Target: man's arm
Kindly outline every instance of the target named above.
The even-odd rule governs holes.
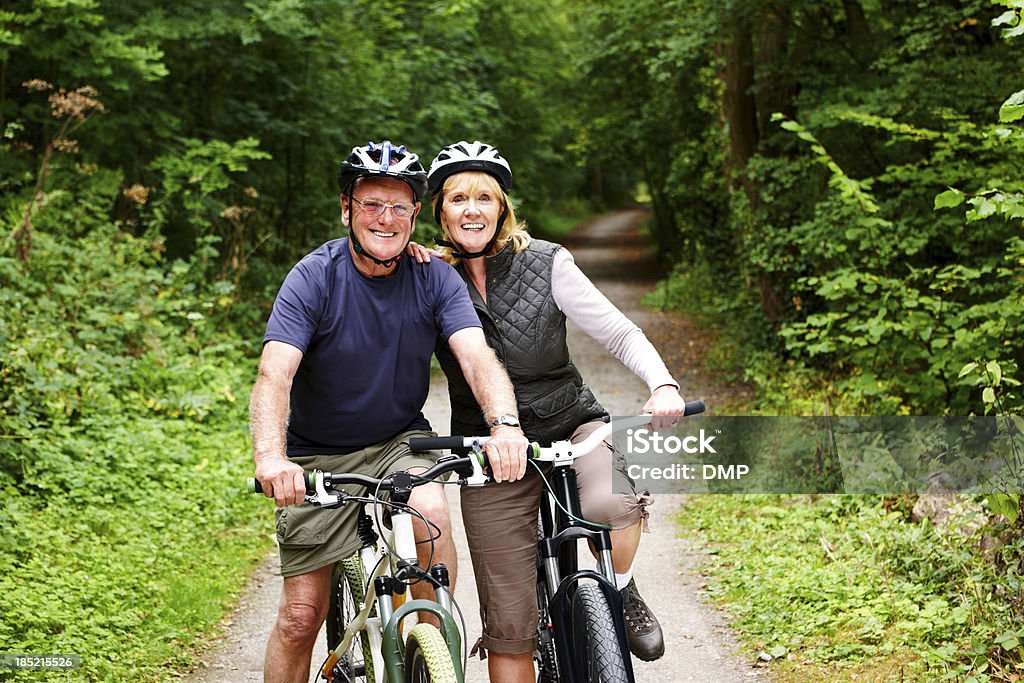
[[[489,424],[500,415],[518,415],[514,389],[505,370],[488,344],[481,328],[477,327],[468,327],[453,333],[447,341],[458,362],[469,385]],[[493,439],[487,443],[485,448],[495,482],[519,480],[525,474],[527,441],[521,429],[507,426],[500,426],[491,429]]]
[[[284,342],[270,341],[265,344],[260,361],[257,378],[252,392],[250,408],[250,426],[253,439],[255,474],[261,485],[266,496],[274,498],[278,506],[292,505],[303,502],[305,493],[304,475],[301,467],[288,459],[285,448],[287,423],[289,417],[291,384],[303,355],[298,348]]]

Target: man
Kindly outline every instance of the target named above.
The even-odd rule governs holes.
[[[326,616],[333,564],[356,551],[355,508],[324,510],[306,505],[284,509],[304,501],[303,469],[362,472],[377,478],[397,469],[424,468],[433,463],[409,453],[408,437],[427,434],[430,427],[420,411],[428,393],[430,357],[438,338],[447,339],[493,429],[487,449],[493,475],[498,482],[523,476],[526,441],[517,424],[516,400],[508,377],[485,341],[480,324],[460,277],[445,263],[418,264],[401,256],[412,234],[427,184],[425,171],[415,155],[386,141],[353,149],[338,173],[343,224],[349,228],[349,237],[329,241],[300,261],[283,282],[269,321],[251,404],[255,473],[266,495],[277,501],[277,530],[284,583],[278,618],[267,645],[263,680],[276,683],[307,680],[314,641]],[[448,565],[453,587],[456,579],[456,559],[442,484],[415,488],[410,503],[442,531],[435,545],[435,559]],[[418,542],[430,539],[431,532],[421,523],[415,529]],[[425,582],[413,590],[415,597],[431,597]],[[421,544],[421,561],[426,561],[430,544]]]

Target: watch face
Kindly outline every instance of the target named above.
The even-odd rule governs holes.
[[[504,415],[497,418],[492,424],[492,426],[504,426],[519,427],[520,423],[516,417],[509,415]]]

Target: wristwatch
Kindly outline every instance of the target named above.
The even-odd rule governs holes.
[[[492,429],[501,426],[506,426],[520,428],[521,426],[518,417],[512,414],[504,414],[493,420],[490,425]]]

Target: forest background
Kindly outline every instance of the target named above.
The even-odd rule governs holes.
[[[1024,320],[1024,142],[1023,0],[858,1],[532,0],[437,2],[345,0],[183,1],[168,9],[132,0],[2,0],[0,7],[0,486],[0,652],[78,652],[87,680],[156,680],[167,667],[189,667],[196,642],[221,619],[239,583],[268,547],[263,508],[233,493],[250,460],[245,409],[268,307],[287,269],[314,246],[341,233],[334,174],[352,146],[388,137],[429,159],[444,143],[476,138],[496,145],[513,165],[519,210],[536,232],[552,235],[590,214],[642,200],[650,206],[649,233],[669,273],[650,301],[696,315],[719,332],[718,373],[754,386],[755,402],[734,409],[765,414],[1020,415]],[[918,627],[891,639],[908,615],[872,612],[869,626],[818,624],[771,649],[784,668],[804,638],[818,642],[849,630],[858,647],[820,655],[843,665],[896,657],[924,676],[1011,680],[1021,673],[1020,496],[1012,492],[968,502],[983,521],[984,535],[939,534],[909,520],[910,500],[793,501],[773,507],[790,520],[815,509],[833,524],[866,524],[899,539],[877,553],[887,577],[911,578]],[[707,508],[708,525],[737,512]],[[428,243],[436,230],[424,219],[418,237]]]

